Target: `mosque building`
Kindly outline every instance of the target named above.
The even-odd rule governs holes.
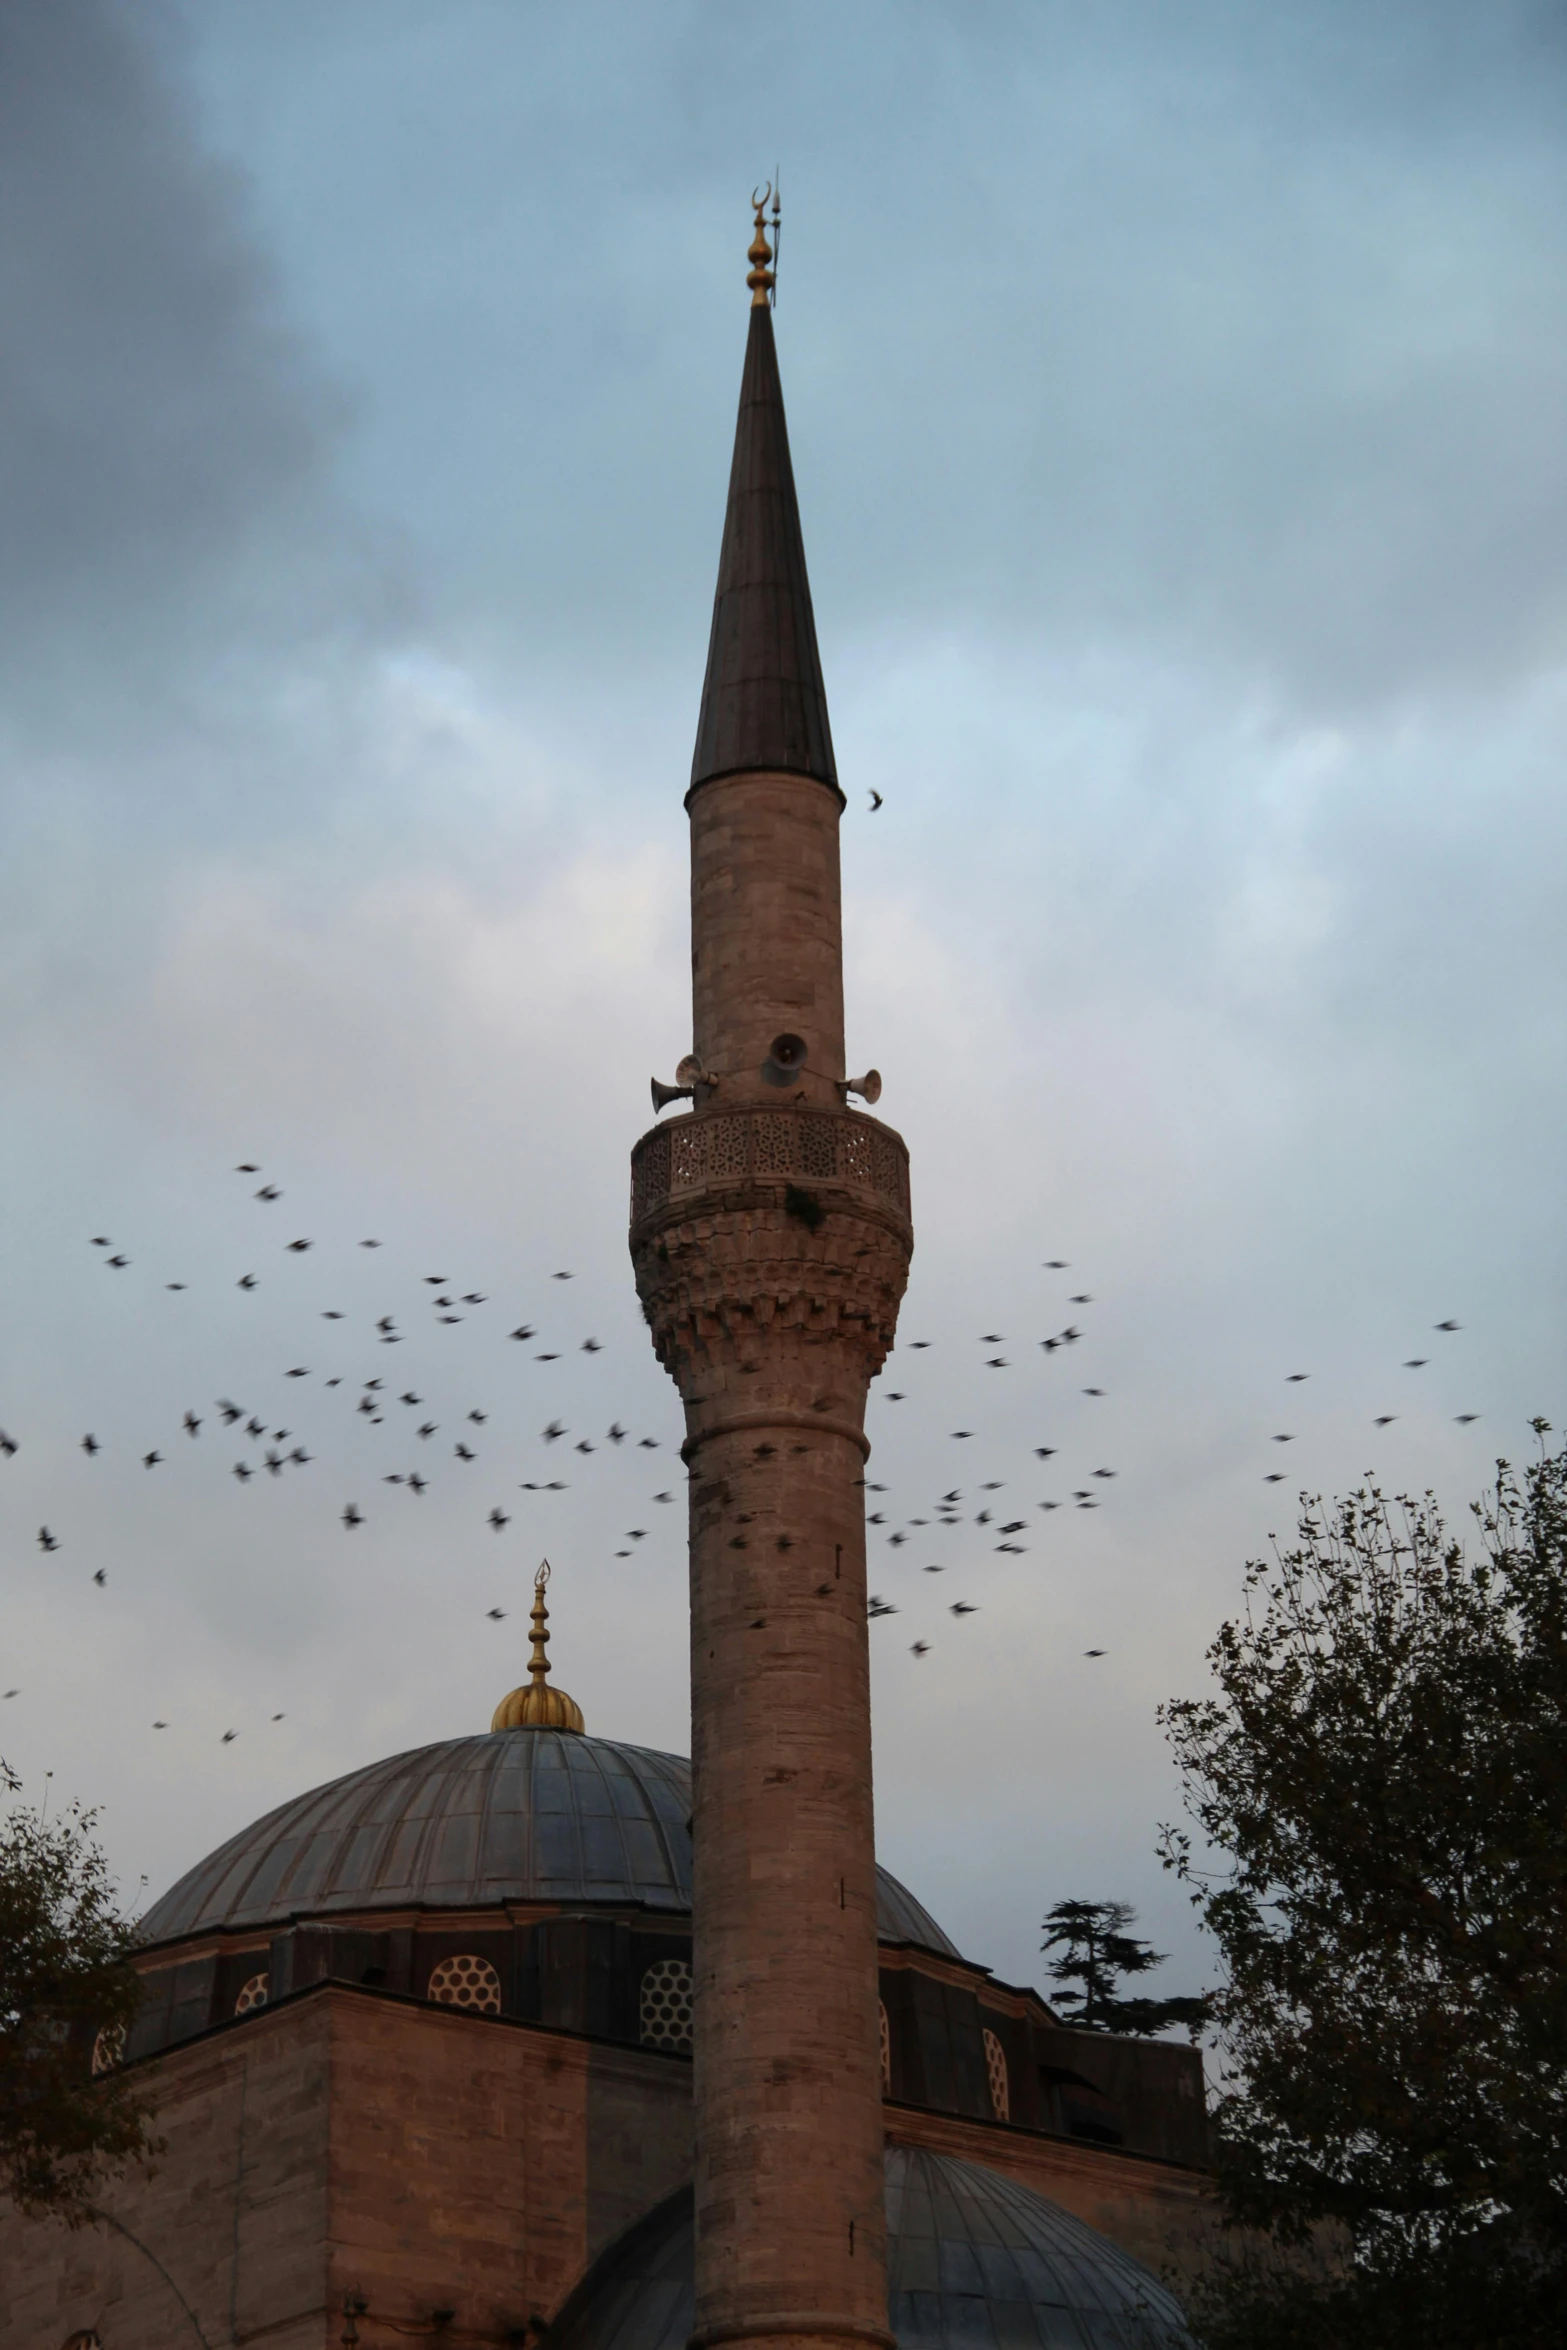
[[[891,1344],[913,1243],[906,1147],[869,1112],[880,1080],[845,1074],[837,782],[775,355],[769,248],[758,209],[742,390],[691,790],[693,1049],[654,1103],[690,1102],[633,1149],[631,1259],[655,1350],[682,1393],[690,1490],[692,1762],[601,1737],[549,1674],[545,1582],[534,1593],[531,1675],[479,1732],[374,1762],[276,1809],[191,1869],[145,1916],[144,2003],[124,2043],[83,2049],[83,2063],[144,2068],[165,2153],[105,2191],[100,2224],[76,2232],[0,2215],[0,2350],[517,2344],[575,2350],[1170,2350],[1187,2337],[1161,2273],[1202,2238],[1208,2205],[1201,2061],[1191,2048],[1068,2028],[1037,1993],[997,1981],[873,1857],[864,1503],[866,1393]]]

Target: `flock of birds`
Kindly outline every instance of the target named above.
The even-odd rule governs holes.
[[[319,1319],[377,1347],[376,1367],[356,1377],[297,1360],[282,1373],[303,1405],[307,1396],[330,1397],[339,1422],[388,1432],[399,1456],[376,1474],[383,1485],[419,1500],[433,1487],[439,1458],[465,1480],[481,1465],[493,1412],[482,1402],[464,1402],[451,1414],[428,1401],[429,1381],[399,1379],[383,1351],[470,1321],[492,1303],[489,1293],[431,1273],[416,1276],[423,1330],[405,1305],[360,1318],[336,1302],[315,1307]],[[1022,1557],[1039,1519],[1064,1508],[1088,1513],[1102,1507],[1119,1470],[1104,1462],[1082,1471],[1079,1485],[1007,1510],[1004,1478],[950,1484],[905,1518],[895,1511],[887,1483],[865,1478],[867,1541],[885,1545],[894,1562],[910,1544],[928,1552],[960,1534],[967,1550],[982,1542],[999,1557]],[[134,1455],[145,1474],[168,1469],[172,1454],[225,1437],[239,1448],[226,1473],[241,1487],[293,1477],[321,1462],[309,1441],[330,1447],[333,1432],[318,1406],[313,1440],[226,1392],[168,1415],[167,1431]],[[634,1434],[619,1417],[584,1435],[557,1414],[539,1431],[546,1465],[586,1462],[598,1453],[654,1453],[677,1444],[669,1435]],[[537,1323],[523,1318],[505,1334],[543,1367],[605,1352],[593,1334],[542,1343]],[[1029,1346],[1047,1361],[1084,1343],[1083,1323],[1072,1319]],[[979,1334],[984,1371],[1004,1375],[1018,1364],[1002,1331]],[[37,1548],[51,1557],[69,1548],[68,1508],[37,1528]],[[89,1241],[107,1271],[123,1276],[135,1259],[102,1232]],[[515,1490],[531,1497],[566,1493],[571,1482],[559,1474],[522,1479]],[[357,1493],[336,1508],[339,1525],[352,1536],[370,1521]],[[481,1521],[496,1535],[511,1526],[517,1505],[491,1499]],[[648,1525],[625,1528],[615,1559],[630,1560],[650,1537]],[[1048,1477],[1059,1446],[1042,1442],[1031,1447],[1035,1476]],[[899,1603],[873,1591],[867,1609],[873,1622],[898,1615]],[[101,1462],[106,1443],[90,1428],[77,1441],[87,1463]],[[251,1196],[269,1210],[285,1196],[269,1178]],[[22,1447],[19,1436],[0,1426],[0,1460],[14,1459]],[[966,1595],[945,1604],[957,1624],[980,1611]],[[302,1234],[281,1244],[286,1255],[304,1258],[317,1244]],[[653,1508],[674,1506],[677,1493],[667,1484],[645,1497]],[[1065,1304],[1084,1315],[1096,1301],[1087,1289],[1070,1293]],[[257,1291],[262,1276],[247,1268],[233,1284],[242,1294]],[[902,1343],[910,1356],[924,1355],[935,1342],[919,1337]],[[927,1556],[921,1572],[935,1577],[948,1571],[948,1562]],[[1069,1261],[1052,1257],[1042,1267],[1051,1276],[1071,1273]],[[921,1636],[908,1645],[915,1660],[929,1655],[933,1642]],[[907,1390],[884,1387],[881,1399],[892,1405],[909,1400]],[[1085,1383],[1079,1393],[1097,1403],[1106,1399],[1104,1387]],[[263,1174],[260,1164],[244,1160],[235,1171],[246,1179]],[[951,1429],[954,1444],[974,1442],[974,1427]],[[108,1568],[100,1562],[90,1577],[100,1589],[108,1582]],[[571,1283],[575,1273],[562,1267],[548,1277],[556,1284]],[[1446,1338],[1460,1325],[1449,1317],[1433,1327]],[[1431,1358],[1414,1355],[1403,1367],[1418,1373]],[[494,1604],[484,1613],[498,1624],[509,1610]],[[1311,1374],[1294,1370],[1285,1383],[1299,1387]],[[164,1290],[184,1293],[187,1280],[166,1280]],[[1279,1430],[1272,1443],[1294,1443],[1294,1431]],[[378,1252],[382,1240],[366,1237],[357,1247]],[[1384,1429],[1400,1415],[1384,1412],[1373,1423]],[[1286,1472],[1273,1468],[1263,1482],[1282,1483]],[[1468,1412],[1455,1416],[1466,1427],[1479,1416]],[[1091,1646],[1085,1658],[1100,1659],[1107,1651]]]

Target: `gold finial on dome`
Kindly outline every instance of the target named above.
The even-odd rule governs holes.
[[[491,1731],[545,1728],[580,1733],[584,1731],[584,1717],[578,1705],[567,1693],[549,1684],[548,1613],[544,1595],[552,1571],[547,1560],[540,1565],[535,1579],[531,1641],[530,1682],[513,1690],[501,1701],[492,1718]]]
[[[772,261],[777,243],[780,206],[773,183],[768,183],[759,197],[754,189],[752,200],[755,214],[754,235],[747,257],[752,266],[745,282],[752,290],[752,309],[767,307],[775,282],[775,272],[767,265]],[[774,249],[769,247],[766,236],[766,214],[769,201],[773,204]]]

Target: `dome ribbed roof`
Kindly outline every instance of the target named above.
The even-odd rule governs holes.
[[[249,1930],[304,1918],[377,1909],[482,1907],[507,1902],[630,1904],[685,1915],[691,1908],[690,1766],[686,1759],[580,1734],[526,1729],[476,1735],[418,1748],[354,1772],[289,1801],[223,1844],[152,1905],[142,1923],[148,1941],[162,1943],[221,1928]],[[914,1943],[954,1958],[960,1954],[915,1898],[885,1871],[878,1870],[879,1924],[883,1940]]]
[[[889,2148],[886,2155],[888,2324],[901,2350],[1192,2350],[1179,2305],[1151,2271],[1089,2225],[1021,2185],[980,2165],[919,2149]],[[539,2350],[685,2350],[695,2318],[692,2194],[687,2187],[609,2245],[567,2301]]]

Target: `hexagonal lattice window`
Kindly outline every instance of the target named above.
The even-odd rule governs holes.
[[[1009,2081],[1006,2055],[1000,2039],[994,2031],[986,2026],[982,2033],[994,2117],[1001,2121],[1009,2120]]]
[[[884,2003],[878,2000],[879,2047],[881,2084],[884,2093],[891,2093],[891,2048],[889,2015]]]
[[[692,1981],[689,1963],[685,1959],[672,1957],[654,1961],[643,1974],[640,1989],[640,2037],[643,2045],[689,2054],[692,2047]]]
[[[432,1969],[427,1988],[427,1997],[433,2002],[450,2005],[479,2013],[500,2014],[502,2004],[500,1978],[494,1966],[486,1959],[475,1954],[465,1953],[443,1959]]]
[[[269,1995],[269,1975],[265,1970],[251,1976],[243,1985],[236,1999],[233,2013],[237,2018],[267,2005]]]
[[[91,2071],[96,2076],[115,2068],[122,2061],[126,2038],[126,2027],[122,2025],[105,2026],[97,2035],[92,2048]]]

